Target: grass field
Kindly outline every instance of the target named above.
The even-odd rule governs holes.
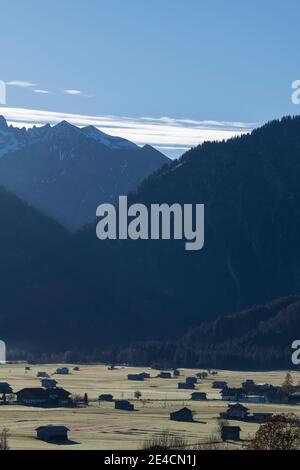
[[[10,436],[9,442],[11,449],[138,449],[142,447],[144,440],[149,439],[154,434],[166,430],[185,438],[191,446],[201,442],[206,442],[217,426],[217,418],[220,412],[226,410],[228,404],[219,400],[219,392],[210,388],[213,380],[227,380],[230,386],[239,386],[247,377],[259,382],[266,382],[279,386],[283,381],[287,371],[261,372],[242,372],[218,371],[218,376],[211,376],[197,385],[196,389],[208,393],[208,400],[204,402],[189,401],[191,390],[177,390],[177,383],[187,376],[196,374],[197,370],[181,369],[181,377],[169,379],[150,378],[143,382],[127,381],[127,374],[147,371],[154,377],[159,371],[143,368],[121,367],[111,371],[104,365],[83,365],[78,372],[72,370],[73,366],[69,364],[70,376],[54,376],[60,386],[74,394],[83,394],[87,391],[90,401],[89,407],[83,408],[67,408],[45,409],[12,405],[0,405],[0,429],[8,427]],[[24,363],[0,365],[0,381],[8,382],[15,392],[25,387],[39,387],[40,382],[36,375],[39,369],[52,374],[59,365],[31,365],[31,370],[26,372]],[[70,428],[68,445],[60,445],[43,442],[36,439],[35,427],[48,424],[63,424]],[[113,403],[99,403],[97,399],[100,393],[112,393],[115,398],[125,398],[134,401],[136,410],[132,412],[115,410]],[[247,406],[251,412],[292,412],[300,417],[300,406],[249,403]],[[182,423],[169,420],[169,413],[187,405],[195,412],[194,423]],[[242,428],[241,437],[244,441],[255,432],[259,425],[233,421]],[[134,400],[134,394],[137,389],[143,394],[140,401]],[[294,383],[300,382],[300,372],[293,372]]]

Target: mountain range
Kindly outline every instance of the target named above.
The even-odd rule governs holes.
[[[95,219],[96,209],[102,202],[115,203],[120,195],[126,195],[129,191],[133,191],[143,179],[170,160],[150,145],[141,147],[123,138],[110,136],[92,126],[80,128],[63,121],[52,127],[48,125],[26,129],[8,126],[4,117],[0,117],[0,185],[4,186],[37,209],[56,220],[69,229],[75,230]]]
[[[228,352],[232,331],[238,333],[232,338],[236,345],[239,336],[248,341],[247,332],[237,329],[246,325],[253,342],[247,343],[250,349],[265,337],[259,327],[261,321],[267,325],[266,309],[254,310],[254,315],[234,316],[239,313],[281,298],[297,299],[300,292],[300,187],[300,116],[270,122],[249,134],[223,142],[205,143],[189,151],[178,160],[168,163],[144,180],[135,192],[129,193],[129,203],[142,202],[147,206],[153,203],[203,203],[205,207],[205,246],[200,252],[186,252],[183,241],[149,240],[97,240],[94,222],[73,234],[65,233],[58,225],[52,228],[54,246],[33,258],[21,275],[15,272],[10,279],[14,291],[0,297],[1,335],[14,345],[48,351],[54,348],[58,351],[104,349],[115,344],[118,349],[135,342],[146,343],[152,340],[165,344],[186,337],[191,344],[206,344],[206,338],[213,344],[225,344]],[[7,215],[3,219],[8,235],[17,233],[21,243],[22,232],[29,229],[25,222]],[[297,325],[300,310],[295,302],[293,315],[286,315],[287,308],[281,308],[281,313],[271,325],[283,325],[286,317],[291,325]],[[289,347],[290,334],[282,336],[279,353]],[[3,259],[13,250],[13,242],[7,251],[2,243]],[[216,319],[229,315],[232,320],[214,323]],[[3,276],[8,265],[6,261],[2,266]],[[35,232],[35,223],[31,223],[30,233]],[[7,195],[0,194],[5,206]],[[237,356],[231,355],[233,362],[238,363]],[[242,348],[236,348],[241,356]],[[141,358],[147,356],[144,349]]]

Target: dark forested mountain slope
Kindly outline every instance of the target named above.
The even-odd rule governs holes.
[[[24,321],[22,335],[28,329],[32,340],[44,337],[57,343],[61,349],[71,347],[89,348],[135,341],[178,339],[190,328],[215,319],[221,315],[232,314],[279,297],[300,293],[300,117],[294,117],[272,122],[242,137],[219,143],[206,143],[188,152],[179,160],[165,166],[143,182],[137,191],[129,196],[130,202],[157,203],[205,203],[205,245],[202,251],[186,252],[182,241],[99,241],[96,237],[94,224],[81,230],[59,251],[47,261],[47,269],[38,269],[32,290],[21,291],[12,310],[13,314],[23,318],[22,305],[31,314],[31,322]],[[252,332],[254,314],[240,321]],[[230,335],[231,327],[219,320],[217,324]],[[265,309],[257,312],[266,322]],[[42,323],[34,323],[36,318],[42,319]]]

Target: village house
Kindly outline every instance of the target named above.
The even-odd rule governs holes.
[[[57,368],[56,370],[56,374],[63,375],[68,375],[69,373],[69,368],[67,367],[63,367],[61,368]]]
[[[52,425],[48,425],[46,426],[41,426],[37,428],[36,429],[37,435],[37,439],[49,442],[54,441],[67,441],[68,439],[68,433],[69,429],[67,427],[63,426]]]
[[[8,383],[4,382],[0,382],[0,395],[2,395],[2,399],[5,403],[6,399],[6,395],[12,394],[13,392],[12,388],[11,387]]]
[[[224,442],[227,441],[239,441],[240,439],[240,434],[241,428],[237,426],[223,426],[221,430],[221,438]]]
[[[115,409],[123,410],[128,411],[133,411],[134,409],[134,404],[131,403],[127,400],[116,400],[115,403]]]
[[[225,413],[223,412],[220,413],[220,418],[225,419],[231,419],[246,420],[248,417],[249,413],[249,409],[244,406],[240,403],[230,403],[227,410]]]
[[[193,413],[189,408],[185,407],[177,411],[170,413],[170,420],[176,421],[191,422],[193,421]]]
[[[192,383],[191,383],[182,382],[178,383],[178,389],[188,389],[190,390],[195,388],[195,385]]]
[[[207,400],[207,394],[204,392],[193,392],[191,395],[191,400],[200,401]]]
[[[42,378],[41,381],[41,386],[45,388],[55,388],[57,384],[57,381],[53,379]]]
[[[243,395],[243,389],[241,388],[233,388],[226,387],[221,390],[222,400],[227,401],[239,401],[240,399]]]
[[[214,381],[212,384],[212,388],[217,389],[222,389],[226,387],[227,387],[227,382],[225,381]]]
[[[113,395],[111,394],[100,394],[98,400],[100,401],[104,401],[109,402],[113,401]]]
[[[281,387],[271,387],[271,389],[266,392],[264,396],[265,396],[265,402],[268,403],[285,404],[289,403],[289,398],[288,393],[281,389]]]

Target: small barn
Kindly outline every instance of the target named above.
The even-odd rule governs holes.
[[[170,420],[177,421],[188,422],[192,422],[193,420],[193,412],[189,408],[185,407],[181,409],[180,410],[170,413]]]
[[[134,404],[131,403],[127,400],[116,400],[115,403],[115,409],[123,410],[128,411],[133,411],[134,409]]]
[[[240,434],[241,428],[238,426],[223,426],[221,430],[221,437],[223,441],[239,441],[240,439]]]
[[[47,374],[45,371],[38,371],[37,373],[37,377],[40,378],[49,378],[48,372]]]
[[[191,395],[191,400],[198,401],[202,401],[207,400],[207,394],[204,392],[193,392]]]
[[[178,389],[184,389],[193,390],[195,387],[195,385],[191,383],[181,382],[179,382],[178,385]]]
[[[38,439],[49,442],[54,441],[64,441],[68,440],[68,433],[69,429],[65,426],[59,425],[47,425],[45,426],[41,426],[37,428],[36,429],[37,435],[37,439]]]
[[[227,387],[227,382],[225,381],[214,381],[212,384],[212,388],[217,389],[222,389],[226,387]]]
[[[63,375],[68,375],[69,373],[69,368],[67,367],[63,367],[61,368],[57,368],[56,370],[56,374]]]
[[[41,380],[41,386],[45,388],[55,388],[57,384],[57,381],[53,379],[43,378]]]
[[[195,384],[197,383],[197,379],[198,378],[194,377],[190,376],[192,377],[186,377],[186,380],[185,380],[187,384]]]
[[[113,400],[113,395],[111,394],[101,394],[98,399],[100,401],[112,402]]]
[[[172,378],[172,376],[171,372],[167,372],[163,371],[159,373],[158,377],[164,379],[168,379]]]
[[[144,381],[144,375],[142,374],[128,374],[127,376],[128,380],[140,381]]]

